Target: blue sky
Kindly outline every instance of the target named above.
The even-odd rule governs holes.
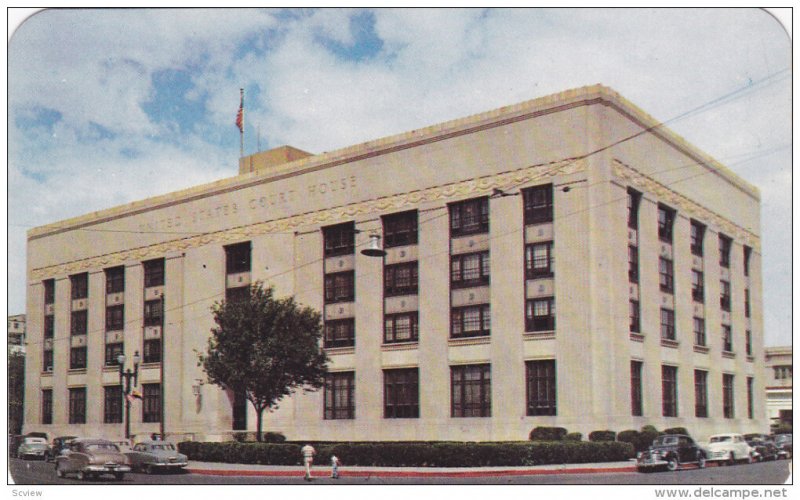
[[[84,10],[40,11],[21,24],[9,42],[8,162],[8,313],[25,311],[25,233],[32,227],[237,174],[240,135],[234,123],[241,87],[246,91],[246,153],[286,144],[320,153],[596,82],[608,85],[663,122],[738,90],[734,97],[672,122],[668,126],[761,189],[766,344],[791,343],[791,72],[791,40],[772,15],[760,9],[408,9],[300,9]]]

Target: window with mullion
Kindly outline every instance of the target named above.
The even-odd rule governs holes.
[[[720,306],[723,311],[730,312],[731,310],[731,292],[730,283],[724,280],[720,280]]]
[[[355,286],[354,271],[343,272],[330,274],[325,275],[325,303],[346,302],[352,302],[355,298]]]
[[[745,289],[745,297],[744,308],[745,318],[749,318],[751,314],[750,305],[750,294],[749,289]]]
[[[675,322],[674,311],[669,309],[661,308],[661,338],[664,340],[669,340],[673,341],[676,340],[675,329]]]
[[[324,248],[324,257],[347,255],[355,253],[355,222],[349,222],[323,228]]]
[[[629,249],[629,264],[628,277],[630,283],[638,283],[639,281],[638,271],[639,267],[639,261],[638,248],[632,245],[628,247]]]
[[[324,420],[343,419],[355,419],[355,381],[354,372],[338,372],[326,374],[324,390]]]
[[[250,285],[237,287],[226,288],[225,293],[225,299],[226,303],[230,304],[235,303],[244,303],[250,300]]]
[[[707,379],[707,372],[703,370],[695,370],[694,373],[695,397],[695,416],[699,418],[708,418],[708,408]]]
[[[674,366],[662,365],[662,415],[665,417],[678,417],[677,396],[677,367]]]
[[[55,279],[49,279],[44,281],[44,305],[54,304],[55,300]]]
[[[548,415],[553,416],[557,415],[556,372],[556,361],[552,360],[548,360],[526,361],[526,379],[527,409],[526,414],[529,416],[541,416]]]
[[[491,370],[489,364],[477,365],[451,366],[451,417],[491,417]]]
[[[417,367],[408,369],[396,369],[384,370],[384,418],[419,418],[419,376]]]
[[[111,331],[122,330],[124,326],[124,305],[116,305],[114,306],[108,306],[106,309],[106,331]]]
[[[409,312],[385,315],[384,343],[409,342],[418,341],[419,336],[418,317],[418,311]]]
[[[705,322],[703,318],[695,317],[694,316],[693,320],[694,344],[698,346],[706,346],[706,341]]]
[[[750,272],[750,261],[752,253],[752,248],[744,244],[743,249],[743,268],[744,276],[749,276]]]
[[[144,274],[144,284],[145,288],[159,286],[163,286],[165,281],[165,262],[163,258],[143,262]]]
[[[142,422],[148,423],[159,422],[161,421],[161,403],[160,384],[156,383],[157,384],[142,384]]]
[[[118,365],[118,356],[124,353],[124,343],[118,342],[120,343],[112,343],[106,344],[105,349],[105,366],[113,366]]]
[[[638,229],[638,217],[639,207],[641,199],[641,193],[631,189],[627,189],[627,194],[628,222],[628,227],[632,229]]]
[[[723,351],[728,352],[733,352],[733,347],[732,330],[730,325],[723,324],[722,327],[723,347]]]
[[[143,343],[143,352],[142,363],[160,363],[162,359],[162,351],[161,338],[155,339],[146,339]]]
[[[753,387],[754,377],[747,377],[746,381],[747,385],[747,410],[749,419],[754,419],[753,392]]]
[[[70,277],[71,287],[71,296],[72,300],[80,299],[84,299],[88,297],[88,273],[81,273]]]
[[[697,256],[703,256],[703,241],[705,230],[705,225],[693,220],[690,223],[690,245],[691,253]]]
[[[451,312],[451,338],[482,336],[486,336],[490,335],[490,306],[487,304],[483,305],[453,308]]]
[[[53,370],[54,362],[54,354],[52,348],[43,350],[43,361],[42,365],[43,371],[47,372],[51,372]]]
[[[700,303],[704,303],[704,286],[703,282],[704,280],[702,272],[694,270],[692,270],[692,296],[693,300]]]
[[[415,260],[414,262],[403,263],[386,266],[384,270],[384,290],[385,296],[411,295],[417,294],[418,288],[418,264]]]
[[[53,397],[52,389],[43,389],[42,391],[41,424],[46,425],[52,424],[53,418]]]
[[[251,272],[251,242],[246,242],[230,245],[224,247],[226,258],[226,275],[248,272]]]
[[[631,416],[643,416],[643,402],[642,379],[642,374],[643,362],[634,360],[632,360],[630,368],[631,374]]]
[[[451,256],[451,288],[459,288],[488,285],[490,282],[490,262],[489,251],[476,253],[455,255]]]
[[[81,310],[77,311],[72,311],[71,316],[70,331],[71,335],[83,335],[87,334],[88,322],[88,316],[86,310]]]
[[[161,326],[163,321],[163,301],[159,298],[154,300],[146,301],[144,304],[144,326]]]
[[[532,332],[551,331],[555,330],[556,321],[555,312],[555,303],[553,297],[545,297],[547,298],[530,299],[526,301],[526,332]]]
[[[104,386],[104,423],[122,423],[123,419],[122,408],[122,386],[118,385],[113,386]]]
[[[672,260],[661,257],[659,257],[659,264],[660,290],[666,293],[674,293],[674,283],[673,264]]]
[[[548,184],[531,188],[523,189],[524,221],[525,225],[549,222],[553,221],[553,191],[552,184]]]
[[[751,356],[753,355],[752,344],[752,333],[750,330],[746,330],[745,335],[746,356]]]
[[[80,388],[69,388],[69,424],[86,424],[86,390],[85,386]]]
[[[730,268],[730,256],[732,241],[730,238],[720,233],[719,236],[719,245],[720,259],[719,263],[721,267],[726,268]]]
[[[44,318],[43,333],[45,339],[50,339],[54,338],[54,326],[55,324],[54,319],[54,315],[45,315]]]
[[[723,374],[723,416],[727,419],[731,419],[735,417],[734,406],[734,375],[730,374]]]
[[[384,247],[388,248],[407,245],[416,245],[418,242],[418,212],[416,210],[412,211],[387,215],[382,218],[384,234]]]
[[[123,292],[125,287],[124,274],[125,266],[121,266],[117,267],[111,268],[105,270],[106,282],[106,293],[109,294]]]
[[[488,233],[489,229],[489,201],[488,197],[484,197],[455,203],[449,205],[451,237],[483,233]]]
[[[658,232],[660,240],[669,243],[673,242],[673,228],[675,217],[675,210],[672,209],[664,205],[658,204]]]
[[[355,318],[347,318],[345,319],[329,320],[325,322],[324,348],[349,347],[353,347],[355,343]]]
[[[85,369],[87,366],[87,349],[86,345],[81,347],[70,347],[70,369]]]
[[[525,263],[526,278],[533,279],[547,277],[552,277],[554,273],[554,268],[553,241],[547,242],[530,244],[526,246]]]

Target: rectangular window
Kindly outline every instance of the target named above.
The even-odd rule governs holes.
[[[69,388],[69,424],[86,424],[86,390],[85,386],[80,388]]]
[[[723,414],[724,418],[730,419],[734,418],[734,379],[734,375],[730,374],[723,374]]]
[[[165,262],[163,258],[143,262],[144,272],[144,284],[145,288],[159,286],[163,286],[165,282]]]
[[[661,308],[661,336],[662,340],[669,340],[673,341],[676,340],[675,329],[675,324],[674,311],[672,310]]]
[[[384,343],[407,342],[418,341],[419,334],[418,319],[418,311],[405,313],[385,315]]]
[[[721,279],[720,284],[720,306],[723,311],[731,312],[731,295],[730,282]]]
[[[161,403],[160,384],[156,383],[157,384],[142,384],[142,421],[146,423],[159,422],[161,421]]]
[[[708,412],[707,371],[701,370],[695,370],[694,373],[695,399],[695,416],[698,418],[708,418]]]
[[[324,419],[328,420],[339,419],[355,419],[355,381],[354,372],[338,372],[327,374],[325,379],[324,394]]]
[[[41,424],[46,425],[52,424],[53,420],[53,396],[52,389],[42,389]]]
[[[43,330],[45,339],[50,339],[54,338],[54,317],[55,316],[51,315],[44,316],[44,321]]]
[[[88,298],[88,273],[82,273],[76,275],[70,276],[71,288],[71,296],[72,300]]]
[[[538,186],[521,190],[523,194],[524,214],[524,221],[525,225],[549,222],[553,221],[553,187],[551,183],[546,185]]]
[[[124,343],[110,343],[105,345],[105,366],[114,366],[118,365],[118,356],[124,353]]]
[[[639,267],[639,259],[638,248],[635,246],[629,246],[629,263],[628,278],[630,283],[638,283],[639,281],[638,271]]]
[[[248,241],[224,247],[226,259],[226,275],[242,273],[251,271],[251,242]]]
[[[744,256],[743,254],[744,275],[749,277],[750,273],[750,261],[752,253],[752,248],[744,244],[743,250]]]
[[[355,345],[355,318],[348,318],[346,319],[330,320],[325,322],[324,333],[324,348],[351,347]]]
[[[389,265],[384,268],[384,290],[385,296],[412,295],[418,293],[418,262],[412,262]]]
[[[43,372],[53,372],[54,354],[52,349],[47,349],[43,351]]]
[[[124,305],[116,305],[114,306],[110,306],[106,308],[106,331],[110,331],[123,330],[124,326]]]
[[[660,240],[669,243],[673,242],[673,226],[675,218],[675,210],[659,203],[658,208],[658,232]]]
[[[677,367],[674,366],[662,365],[662,415],[665,417],[678,417],[677,398]]]
[[[782,365],[773,367],[774,375],[775,380],[786,380],[791,379],[793,374],[792,365]]]
[[[389,215],[382,217],[384,236],[384,247],[387,248],[409,245],[416,245],[418,242],[418,212],[412,211]]]
[[[694,344],[698,346],[706,346],[706,340],[705,323],[704,318],[694,317],[693,320]]]
[[[745,289],[745,300],[744,305],[745,313],[745,317],[748,318],[751,316],[750,303],[750,294],[749,289]]]
[[[122,398],[122,386],[118,385],[113,386],[104,386],[104,423],[123,423]]]
[[[732,330],[730,325],[726,325],[722,324],[723,347],[723,351],[728,352],[733,352],[733,347]]]
[[[746,354],[747,356],[751,356],[753,355],[752,346],[752,333],[750,330],[746,330],[745,335],[746,350]]]
[[[409,369],[396,369],[384,370],[384,418],[419,418],[419,381],[418,368],[411,368]]]
[[[489,252],[481,252],[479,253],[456,255],[451,257],[451,287],[458,288],[487,285],[490,283],[490,263]]]
[[[642,375],[643,362],[632,360],[630,367],[631,399],[631,416],[643,416],[643,408]]]
[[[556,321],[555,310],[555,304],[553,296],[548,298],[531,299],[526,301],[526,332],[532,332],[551,331],[555,330]]]
[[[472,306],[457,308],[453,308],[451,312],[451,338],[483,336],[490,336],[490,307],[487,303],[486,305]]]
[[[55,279],[49,279],[44,281],[44,301],[45,305],[54,304],[55,300]]]
[[[324,241],[324,253],[325,257],[337,256],[354,254],[355,244],[355,222],[348,222],[332,226],[322,228]]]
[[[730,268],[730,256],[732,241],[730,238],[720,233],[719,238],[720,266],[724,268]]]
[[[143,345],[143,357],[142,359],[143,363],[160,363],[162,359],[161,339],[145,339]]]
[[[325,303],[346,302],[352,302],[355,298],[355,286],[354,271],[343,272],[325,275]]]
[[[662,292],[669,293],[674,293],[674,287],[673,261],[660,256],[659,261],[660,289]]]
[[[638,216],[639,208],[641,197],[641,193],[631,189],[627,189],[627,194],[628,222],[628,227],[632,229],[638,229]]]
[[[693,300],[700,303],[704,303],[704,280],[703,273],[699,271],[692,270],[692,296]]]
[[[697,221],[693,220],[690,223],[690,245],[691,253],[697,256],[703,256],[703,242],[705,230],[705,226]]]
[[[752,377],[747,377],[747,404],[748,418],[753,420],[754,416],[753,386],[754,378]]]
[[[247,286],[243,286],[230,288],[226,288],[225,293],[225,300],[227,303],[246,302],[250,299],[250,285]]]
[[[640,310],[639,301],[635,300],[630,300],[630,312],[629,316],[630,324],[630,332],[636,333],[640,333]]]
[[[451,366],[451,416],[456,418],[463,417],[491,417],[491,370],[489,364],[475,365]]]
[[[484,197],[455,203],[449,205],[451,237],[455,237],[472,234],[484,233],[488,233],[489,229],[489,201],[488,197]]]
[[[109,294],[123,292],[125,288],[124,273],[125,269],[123,265],[118,267],[110,268],[105,270],[106,284],[106,293]]]
[[[86,310],[82,310],[78,311],[73,311],[71,314],[71,318],[70,329],[71,335],[83,335],[87,334],[88,317]]]
[[[159,298],[154,300],[146,301],[144,304],[144,326],[161,326],[163,322],[163,301]]]
[[[557,415],[556,376],[556,360],[548,360],[526,361],[526,391],[527,415],[532,416]]]
[[[525,263],[526,279],[533,279],[547,277],[552,277],[554,273],[554,266],[553,241],[548,242],[532,244],[526,246]]]
[[[81,347],[72,347],[70,350],[70,369],[85,369],[87,365],[87,346]]]

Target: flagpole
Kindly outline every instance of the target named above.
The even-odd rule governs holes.
[[[240,111],[241,115],[240,138],[240,158],[244,156],[243,152],[244,134],[244,114],[243,97],[244,95],[243,88],[240,88]]]

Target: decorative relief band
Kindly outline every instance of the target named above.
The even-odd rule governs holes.
[[[266,234],[291,231],[301,227],[327,223],[393,209],[400,209],[412,205],[463,196],[489,194],[494,188],[507,189],[529,182],[547,179],[559,175],[567,175],[585,171],[588,163],[585,159],[570,159],[557,162],[531,166],[516,170],[464,181],[381,198],[246,226],[242,226],[200,235],[71,262],[32,270],[30,276],[34,281],[54,276],[73,274],[81,270],[109,267],[131,261],[142,261],[159,257],[169,252],[177,252],[214,243],[229,243],[240,241],[245,237],[252,237]]]
[[[614,158],[612,166],[614,175],[631,185],[645,191],[655,194],[659,199],[663,200],[676,208],[681,212],[688,214],[692,217],[702,221],[706,221],[709,225],[714,225],[721,231],[737,240],[745,243],[760,253],[760,242],[758,237],[753,233],[729,221],[721,216],[671,189],[659,182],[637,171],[633,168]]]

